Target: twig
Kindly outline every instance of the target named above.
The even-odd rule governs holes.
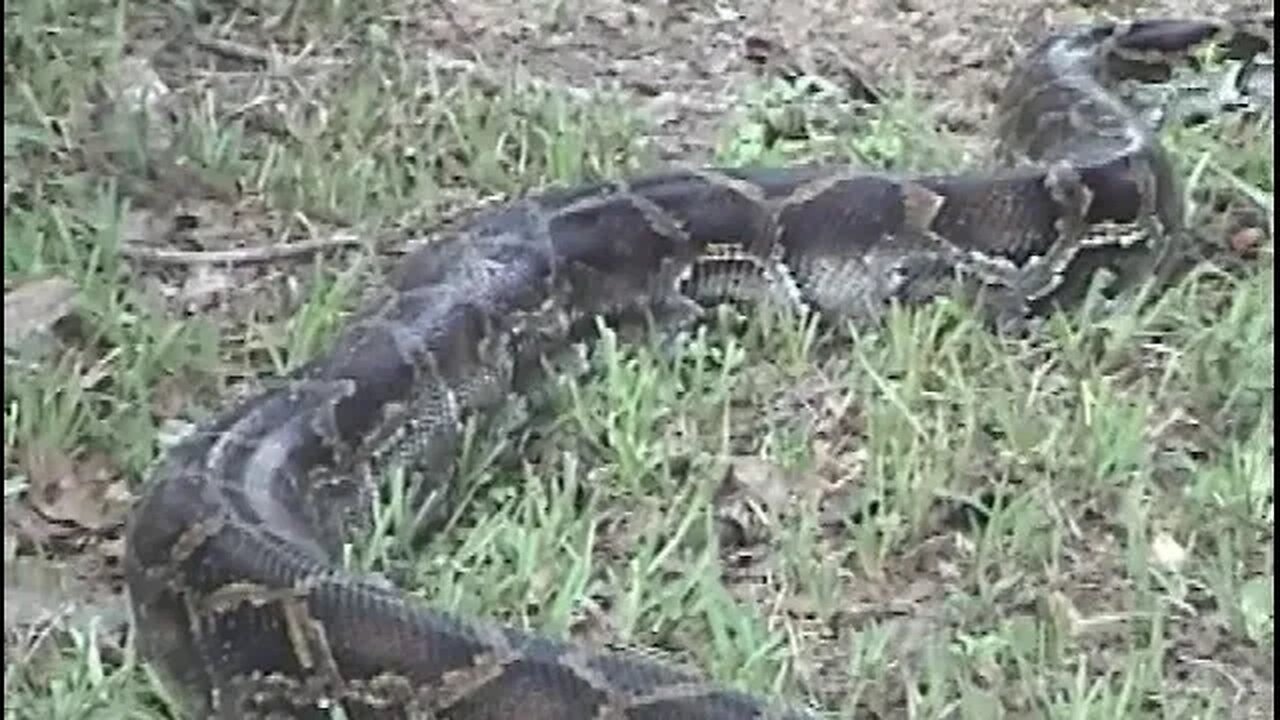
[[[120,254],[131,259],[161,264],[176,265],[219,264],[246,264],[268,262],[322,251],[334,248],[361,245],[360,238],[349,234],[339,234],[332,237],[266,246],[216,251],[192,251],[150,247],[133,244],[122,244],[119,249]]]
[[[311,52],[311,45],[296,56],[290,57],[278,52],[263,49],[228,39],[215,37],[203,32],[193,32],[195,43],[203,49],[226,58],[244,61],[262,65],[273,71],[288,68],[304,68],[340,64],[338,60],[327,58],[310,58],[304,57]]]
[[[195,32],[194,38],[197,45],[203,49],[230,59],[243,60],[270,66],[274,64],[274,58],[271,52],[235,41],[211,36],[201,32]]]

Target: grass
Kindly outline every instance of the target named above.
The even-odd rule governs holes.
[[[1174,289],[1143,307],[1055,317],[1037,338],[1015,342],[984,332],[965,308],[950,303],[893,315],[883,327],[822,329],[803,319],[767,312],[746,322],[725,310],[683,344],[626,343],[608,334],[587,356],[588,372],[553,379],[545,402],[473,434],[462,457],[461,502],[442,531],[416,544],[403,476],[391,469],[375,529],[351,548],[354,568],[387,574],[441,608],[498,618],[550,634],[645,648],[736,686],[818,704],[841,717],[1229,718],[1259,715],[1273,702],[1273,255],[1269,238],[1248,262],[1217,252]],[[33,456],[65,457],[75,480],[139,490],[166,437],[217,411],[223,397],[283,372],[319,350],[387,264],[371,247],[266,266],[213,270],[200,281],[230,289],[213,302],[194,290],[193,271],[127,263],[120,246],[142,223],[185,213],[212,232],[160,242],[272,244],[350,226],[369,238],[393,237],[486,198],[647,168],[643,124],[620,99],[593,98],[479,67],[460,69],[414,56],[411,31],[384,21],[377,8],[339,2],[299,11],[272,33],[286,50],[313,44],[330,54],[286,78],[248,60],[211,62],[206,51],[178,42],[155,57],[180,119],[149,128],[125,113],[91,127],[82,109],[118,70],[126,47],[156,36],[161,5],[93,0],[40,0],[5,9],[5,291],[53,275],[75,285],[74,309],[49,340],[5,358],[5,511],[33,503],[49,480]],[[893,170],[935,170],[973,164],[909,94],[858,114],[824,97],[763,85],[727,122],[718,158],[728,164],[842,157]],[[8,637],[5,718],[173,718],[163,691],[106,622],[47,622]],[[1217,242],[1243,217],[1271,227],[1272,125],[1225,120],[1168,134],[1188,183],[1193,225]],[[6,530],[6,556],[101,557],[110,571],[118,528],[29,531]],[[259,18],[230,16],[219,21],[265,48]],[[804,138],[771,143],[779,112]],[[90,457],[109,472],[78,477]]]

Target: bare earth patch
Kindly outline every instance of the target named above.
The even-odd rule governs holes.
[[[784,59],[809,70],[857,73],[863,82],[885,88],[911,85],[944,123],[985,143],[986,123],[1011,64],[1053,28],[1100,17],[1189,16],[1259,12],[1265,5],[1189,0],[1158,2],[1094,2],[995,0],[957,3],[922,0],[878,0],[718,3],[631,3],[590,0],[551,3],[495,2],[451,4],[451,20],[440,18],[435,0],[427,0],[415,15],[437,19],[420,23],[421,34],[409,33],[423,53],[443,48],[464,57],[477,55],[492,64],[527,66],[532,73],[576,88],[618,88],[651,114],[659,131],[652,137],[664,160],[696,162],[708,157],[718,129],[742,98],[743,87],[761,71],[748,52],[753,42],[764,41]]]

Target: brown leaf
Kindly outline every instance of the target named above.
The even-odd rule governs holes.
[[[28,448],[24,454],[24,464],[30,484],[30,503],[40,514],[51,520],[70,523],[91,531],[99,531],[118,526],[122,523],[129,506],[130,496],[122,480],[104,454],[93,454],[78,462],[61,451],[44,448]]]
[[[167,214],[143,207],[131,207],[124,213],[121,223],[121,238],[126,244],[153,246],[163,244],[172,233],[173,221]]]
[[[178,293],[178,298],[185,303],[187,311],[195,312],[210,306],[217,302],[220,297],[235,287],[231,274],[222,269],[201,264],[194,267],[187,277]]]
[[[1188,555],[1187,551],[1173,536],[1166,532],[1160,532],[1153,539],[1151,543],[1151,554],[1156,563],[1166,570],[1177,571],[1184,565]]]
[[[753,456],[736,456],[729,459],[730,472],[727,483],[731,492],[740,492],[772,511],[777,512],[785,507],[794,484],[794,480],[789,472],[775,463]]]
[[[46,331],[71,312],[77,288],[71,281],[58,275],[26,283],[6,293],[4,297],[4,347],[8,349],[18,345],[33,334]]]
[[[1256,227],[1244,227],[1231,234],[1229,244],[1232,251],[1243,257],[1250,257],[1256,254],[1258,248],[1265,238],[1263,230]]]
[[[787,508],[794,483],[793,475],[773,462],[752,456],[731,456],[724,482],[717,492],[716,501],[720,541],[725,547],[743,548],[767,541],[778,516]]]
[[[194,386],[189,379],[177,376],[167,376],[156,383],[151,393],[150,406],[151,412],[157,417],[164,420],[169,420],[177,417],[190,405],[192,396],[194,392]]]

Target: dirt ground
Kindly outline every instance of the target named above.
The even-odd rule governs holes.
[[[772,0],[736,3],[716,2],[631,3],[612,0],[564,0],[551,11],[544,4],[493,0],[480,3],[449,3],[447,17],[425,8],[419,16],[424,46],[505,65],[524,64],[533,75],[573,86],[615,88],[636,98],[661,128],[653,140],[661,159],[695,161],[706,157],[714,140],[714,130],[749,78],[759,72],[759,56],[747,48],[763,47],[770,61],[793,62],[804,68],[849,75],[872,87],[913,86],[954,132],[981,135],[1011,63],[1054,27],[1092,19],[1171,15],[1225,16],[1253,11],[1265,5],[1191,0],[1166,0],[1159,2],[1037,0],[975,0],[963,3],[938,0]]]

